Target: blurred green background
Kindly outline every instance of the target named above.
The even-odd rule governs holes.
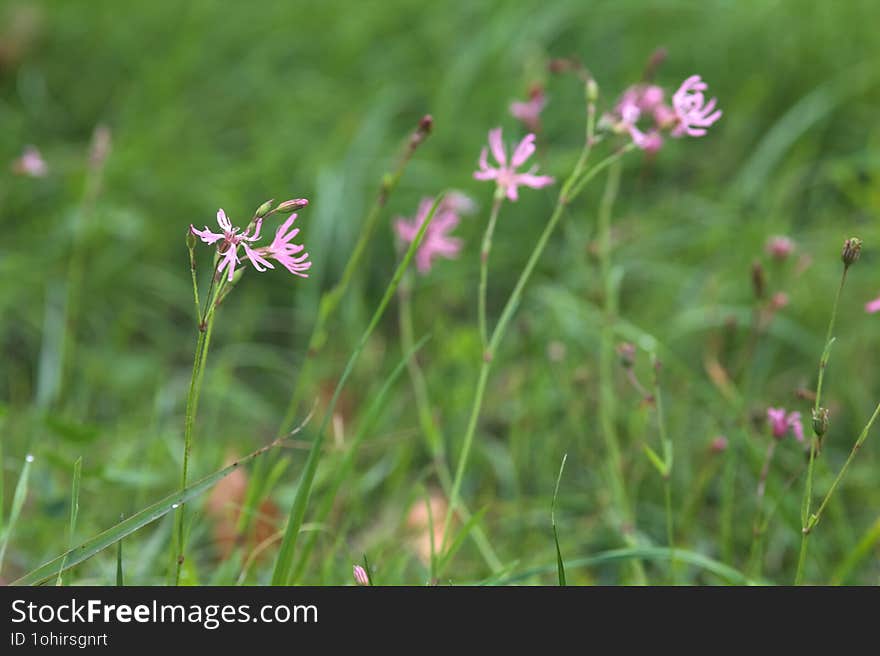
[[[193,463],[197,475],[216,470],[231,453],[244,454],[273,437],[293,388],[320,294],[338,279],[384,172],[423,113],[434,115],[435,131],[410,164],[332,329],[310,396],[327,396],[396,266],[390,219],[413,214],[420,198],[451,187],[468,192],[482,208],[457,231],[467,244],[458,262],[441,261],[415,288],[416,333],[433,335],[421,355],[438,420],[456,455],[480,362],[476,310],[479,242],[493,191],[470,177],[489,128],[502,124],[508,139],[523,132],[507,110],[536,81],[547,85],[541,169],[563,179],[581,147],[584,105],[576,79],[546,73],[548,58],[577,56],[593,71],[607,109],[659,46],[668,49],[656,81],[673,90],[688,74],[702,74],[725,115],[704,139],[669,141],[658,157],[629,156],[615,213],[614,259],[621,282],[619,338],[660,345],[669,427],[677,445],[674,496],[683,514],[679,544],[739,567],[747,561],[755,487],[767,430],[742,431],[735,412],[707,375],[707,355],[723,334],[732,361],[744,349],[753,306],[749,267],[762,259],[770,287],[791,297],[753,353],[746,411],[759,417],[769,404],[809,411],[795,390],[812,386],[838,274],[840,244],[852,234],[865,239],[865,252],[847,282],[826,389],[833,419],[816,486],[824,491],[877,401],[878,316],[865,315],[863,304],[877,295],[880,193],[880,38],[880,5],[870,0],[827,3],[697,1],[340,2],[82,2],[68,1],[0,4],[0,154],[11,163],[28,143],[39,147],[51,170],[45,179],[0,174],[0,430],[6,506],[26,452],[36,455],[28,497],[0,575],[7,581],[65,550],[72,462],[84,460],[77,539],[84,539],[175,489],[179,479],[184,404],[196,336],[184,233],[190,223],[212,226],[218,206],[242,223],[264,199],[310,198],[297,223],[314,263],[307,281],[278,270],[246,277],[220,310],[205,380]],[[518,571],[555,562],[548,508],[562,454],[569,453],[557,517],[564,554],[573,559],[620,545],[608,509],[597,408],[596,358],[601,292],[592,246],[600,182],[572,207],[539,267],[496,364],[463,495],[472,510],[485,509],[484,529],[504,562]],[[386,583],[423,583],[426,569],[404,537],[412,508],[433,481],[405,375],[395,388],[325,526],[303,581],[342,584],[365,551]],[[880,516],[877,439],[870,439],[815,538],[807,578],[828,580]],[[636,501],[637,529],[645,543],[664,543],[662,488],[639,448],[654,419],[621,374],[615,382],[628,485]],[[498,313],[552,207],[556,188],[522,192],[520,203],[505,206],[496,233],[490,277],[490,314]],[[338,407],[339,421],[315,490],[318,497],[364,407],[401,357],[393,308],[372,338]],[[767,495],[780,505],[767,534],[766,577],[789,584],[799,539],[800,483],[784,486],[803,461],[793,441],[781,447]],[[129,581],[147,584],[163,581],[169,518],[127,540]],[[194,533],[190,580],[222,583],[211,517],[200,515]],[[113,145],[95,203],[87,199],[88,142],[99,123],[110,127]],[[305,451],[276,454],[291,461],[270,495],[285,516]],[[110,551],[75,569],[73,582],[112,583],[116,557]],[[466,542],[448,576],[456,583],[488,574],[473,546]],[[773,234],[790,234],[802,259],[774,267],[763,251]],[[877,584],[880,571],[875,538],[847,581]],[[572,571],[569,582],[620,582],[617,564]],[[729,451],[713,460],[707,444],[719,433],[729,436]],[[265,582],[269,569],[257,565],[246,581]],[[648,381],[647,357],[641,353],[636,371]],[[690,582],[717,581],[694,569]],[[525,581],[553,582],[553,571]]]

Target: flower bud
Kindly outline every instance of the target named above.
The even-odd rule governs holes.
[[[193,250],[197,242],[197,237],[193,234],[191,226],[190,228],[187,228],[185,240],[186,245],[189,250]]]
[[[752,263],[751,273],[753,290],[754,294],[757,299],[763,299],[765,292],[765,276],[763,267],[760,262],[756,260]]]
[[[367,586],[371,585],[370,582],[369,577],[366,571],[362,566],[358,565],[354,565],[353,569],[353,573],[354,579],[357,585],[362,586]]]
[[[842,253],[842,260],[846,269],[847,269],[858,260],[861,251],[862,243],[861,239],[853,237],[848,239],[845,241]]]
[[[629,369],[634,365],[636,352],[635,346],[632,343],[624,342],[617,346],[617,351],[621,364],[625,369]]]
[[[710,452],[717,454],[723,453],[727,449],[728,445],[728,441],[726,437],[722,435],[714,437],[710,444]]]
[[[282,202],[273,212],[282,212],[295,211],[305,207],[309,204],[309,200],[302,198],[298,199],[293,199]]]
[[[824,436],[827,431],[829,420],[829,409],[822,407],[812,411],[812,426],[815,434],[820,438]]]
[[[274,199],[270,199],[257,208],[255,212],[255,218],[264,218],[272,209],[274,203]]]
[[[592,77],[586,82],[586,93],[588,102],[593,103],[597,101],[599,92],[598,85]]]

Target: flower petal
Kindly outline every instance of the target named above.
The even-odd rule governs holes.
[[[492,153],[498,164],[504,167],[506,164],[506,155],[502,139],[502,128],[496,128],[489,131],[489,143]]]

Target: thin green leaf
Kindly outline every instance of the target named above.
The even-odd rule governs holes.
[[[557,567],[558,581],[560,586],[566,586],[565,569],[559,544],[557,528],[555,517],[555,512],[560,484],[565,465],[567,458],[567,454],[564,454],[561,464],[556,483],[551,505],[551,521],[557,557]]]
[[[478,512],[473,514],[458,533],[453,541],[440,559],[437,569],[439,577],[467,538],[470,532],[481,519],[487,510],[483,509]]]
[[[79,503],[79,495],[82,465],[82,458],[81,456],[74,462],[73,478],[72,482],[70,516],[67,546],[69,550],[72,547],[75,533],[75,528],[78,515]],[[57,579],[56,586],[62,586],[62,573],[64,569],[64,562],[59,570]]]
[[[0,537],[0,571],[2,571],[2,566],[9,541],[22,508],[27,494],[27,486],[31,465],[34,459],[32,455],[28,454],[26,458],[17,484],[14,493],[8,521],[5,527],[2,537]]]
[[[121,538],[117,544],[116,574],[116,587],[124,587],[123,564],[123,541]],[[124,516],[120,516],[120,521],[124,520]]]
[[[646,454],[653,465],[661,475],[665,477],[667,471],[665,462],[650,446],[645,443],[642,444],[644,453]]]

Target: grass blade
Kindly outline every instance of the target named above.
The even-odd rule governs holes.
[[[403,372],[410,360],[430,338],[426,335],[415,344],[404,356],[385,380],[380,390],[374,397],[350,444],[342,462],[338,467],[334,478],[329,489],[324,493],[321,505],[316,514],[318,524],[323,523],[332,510],[338,491],[351,472],[358,449],[384,406],[384,399],[390,391],[393,385]],[[297,559],[292,575],[292,581],[299,581],[318,536],[319,532],[310,532]]]
[[[79,495],[82,465],[82,458],[81,456],[74,462],[73,478],[72,482],[70,515],[67,547],[70,549],[73,545],[75,530],[79,507]],[[64,561],[59,571],[55,586],[61,586],[63,582],[62,579],[62,573],[64,569]]]
[[[557,527],[555,517],[555,512],[560,484],[565,465],[567,458],[567,454],[564,454],[557,479],[551,506],[551,521],[557,557],[557,566],[558,582],[560,586],[566,586],[565,570],[558,539]]]
[[[27,485],[32,462],[34,458],[30,453],[25,457],[25,462],[18,480],[14,493],[8,521],[0,539],[0,571],[2,571],[3,563],[8,544],[27,494]]]
[[[116,587],[124,587],[123,564],[122,565],[123,558],[123,541],[121,538],[117,543],[116,576]],[[119,521],[122,521],[122,516]]]
[[[383,315],[414,255],[444,196],[441,192],[436,198],[434,203],[391,280],[380,303],[347,363],[337,384],[321,425],[312,443],[290,512],[288,521],[281,547],[277,557],[272,577],[272,585],[286,585],[290,582],[295,546],[304,518],[312,486],[320,457],[326,430],[343,387],[351,373],[357,360],[367,341]]]
[[[458,533],[454,540],[443,554],[439,561],[437,568],[437,577],[439,578],[446,567],[467,538],[471,531],[483,517],[485,514],[486,510],[485,508],[473,514]]]
[[[175,510],[182,504],[202,494],[219,481],[244,464],[282,443],[280,438],[218,471],[203,478],[186,489],[176,491],[103,532],[26,574],[10,585],[32,585],[44,582],[60,571],[64,571],[83,562],[108,547]]]
[[[607,563],[637,559],[646,560],[673,560],[686,563],[716,575],[727,583],[737,585],[765,585],[766,582],[752,579],[736,569],[699,553],[679,548],[672,549],[665,547],[637,547],[611,550],[587,557],[567,561],[569,569],[595,566]],[[555,565],[543,565],[525,571],[504,579],[495,581],[493,585],[507,585],[520,582],[536,575],[551,572],[555,569]]]

